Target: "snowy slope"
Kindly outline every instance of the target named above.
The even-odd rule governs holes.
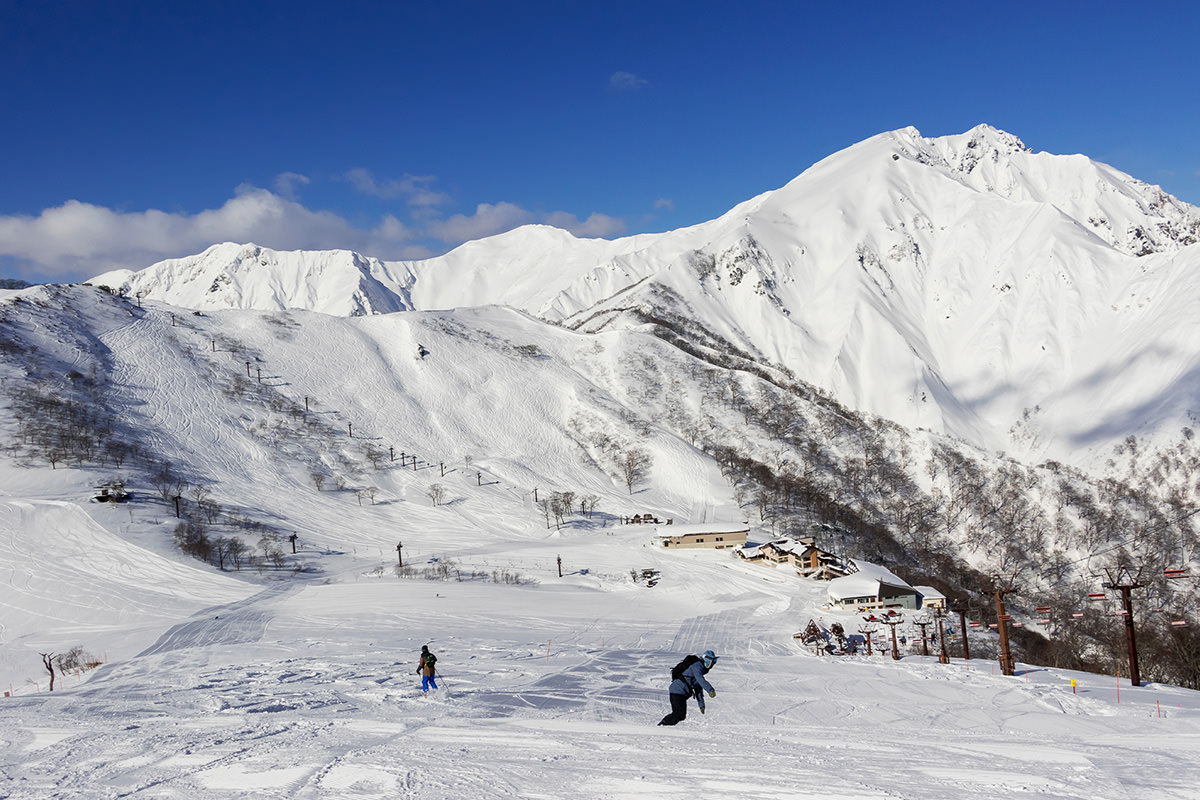
[[[578,239],[560,230],[535,225],[469,244],[427,261],[385,263],[351,253],[277,253],[250,245],[219,245],[198,256],[166,262],[138,272],[109,273],[92,281],[189,308],[303,308],[341,315],[492,305],[510,306],[549,320],[593,330],[644,322],[629,309],[658,308],[665,286],[694,318],[754,358],[784,366],[851,406],[901,423],[956,435],[984,449],[1005,449],[1021,457],[1094,465],[1124,436],[1173,439],[1194,406],[1186,377],[1198,368],[1195,348],[1172,336],[1197,324],[1189,303],[1163,303],[1170,298],[1194,298],[1200,257],[1200,211],[1106,165],[1082,157],[1033,153],[1011,134],[982,125],[961,135],[925,139],[912,127],[879,135],[825,159],[785,186],[747,201],[716,220],[676,231],[614,240]]]
[[[65,636],[97,655],[114,646],[140,647],[154,640],[162,628],[205,607],[230,602],[254,593],[252,586],[206,569],[204,565],[181,563],[125,541],[88,516],[79,505],[63,502],[0,499],[0,547],[8,584],[2,595],[5,611],[0,633],[4,646],[0,651],[0,668],[11,678],[28,668],[28,653],[55,650]]]
[[[330,582],[284,585],[246,601],[183,618],[143,651],[104,666],[83,682],[71,676],[53,695],[26,686],[0,706],[0,734],[7,743],[0,786],[11,799],[146,796],[200,800],[237,797],[622,798],[710,796],[970,799],[987,791],[1058,798],[1191,798],[1200,775],[1193,752],[1200,733],[1200,694],[1162,686],[1122,687],[1115,678],[1026,667],[1005,678],[988,661],[955,659],[946,666],[919,655],[821,658],[796,645],[790,634],[807,621],[820,597],[817,589],[766,567],[735,566],[722,554],[646,552],[637,562],[661,567],[664,578],[653,590],[620,581],[620,569],[641,547],[645,534],[615,527],[612,536],[578,536],[535,554],[512,549],[488,552],[487,560],[541,569],[538,586],[409,580],[359,571]],[[721,656],[709,677],[718,694],[676,728],[654,727],[666,709],[667,672],[680,654],[710,648]],[[422,697],[413,665],[422,643],[439,653],[441,687]],[[543,563],[552,550],[568,553],[568,575],[558,580]],[[132,604],[145,598],[131,585],[121,598]]]
[[[595,334],[552,326],[507,307],[343,317],[306,311],[208,311],[196,315],[143,298],[143,309],[86,287],[40,287],[7,295],[0,376],[6,387],[91,376],[146,452],[186,476],[185,501],[202,485],[222,512],[215,534],[242,537],[264,559],[224,571],[183,555],[172,542],[175,514],[142,467],[85,468],[0,453],[0,536],[9,573],[0,583],[0,684],[14,696],[0,699],[0,793],[12,798],[137,797],[208,799],[240,797],[671,797],[736,794],[743,797],[972,798],[987,790],[1067,798],[1192,797],[1200,771],[1193,756],[1200,727],[1200,693],[1020,665],[1017,676],[1002,678],[988,661],[936,663],[909,650],[903,657],[815,657],[792,638],[812,617],[857,629],[858,616],[826,611],[824,586],[717,551],[664,551],[646,526],[620,525],[620,517],[647,511],[678,522],[742,521],[746,513],[715,462],[658,421],[663,412],[700,403],[684,380],[693,365],[651,333],[617,326]],[[675,729],[660,728],[669,668],[682,654],[709,648],[722,656],[710,677],[719,694]],[[39,655],[76,646],[108,662],[94,672],[65,675],[50,695]],[[563,489],[599,497],[598,512],[552,524],[533,496]],[[655,467],[631,492],[609,458],[611,443],[646,447]],[[414,654],[426,642],[439,654],[443,686],[430,698],[418,694]],[[127,504],[90,503],[96,483],[125,476],[134,495]],[[19,420],[4,414],[0,426],[5,442],[19,442]],[[278,564],[264,556],[273,531],[286,549]],[[704,409],[731,430],[739,411]],[[658,569],[653,589],[630,574]],[[762,541],[770,529],[754,521],[751,536]]]

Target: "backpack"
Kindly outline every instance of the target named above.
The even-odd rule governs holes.
[[[679,680],[683,679],[684,672],[693,664],[702,661],[699,657],[693,654],[686,656],[676,665],[672,668],[671,673],[672,680]]]
[[[425,653],[425,664],[430,667],[432,667],[436,664],[437,658],[432,652]]]

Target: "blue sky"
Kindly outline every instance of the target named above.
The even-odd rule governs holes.
[[[612,2],[602,3],[390,2],[0,2],[0,275],[35,280],[79,280],[120,265],[137,268],[229,239],[283,249],[345,247],[390,259],[424,257],[528,221],[554,224],[582,235],[614,236],[682,227],[716,217],[737,203],[780,186],[823,157],[878,133],[912,124],[928,137],[958,133],[985,122],[1020,136],[1033,150],[1087,154],[1200,205],[1200,84],[1195,55],[1200,3],[1006,3]]]

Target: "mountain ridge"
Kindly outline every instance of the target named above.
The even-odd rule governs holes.
[[[1200,210],[1087,157],[1035,153],[1013,135],[982,124],[964,134],[928,139],[912,127],[879,134],[822,160],[777,190],[761,193],[713,220],[678,230],[611,240],[581,239],[548,226],[529,226],[465,244],[442,256],[422,261],[384,262],[347,251],[278,253],[251,245],[218,245],[197,256],[160,263],[139,272],[106,273],[92,281],[188,308],[305,308],[341,316],[501,304],[562,325],[622,325],[621,305],[654,304],[659,284],[733,347],[784,367],[852,407],[899,422],[959,436],[984,449],[1010,449],[1020,456],[1093,464],[1115,439],[1103,432],[1172,386],[1168,375],[1188,373],[1200,364],[1200,355],[1170,332],[1188,324],[1187,308],[1149,302],[1146,297],[1197,295],[1188,264],[1200,264]],[[1131,434],[1172,437],[1191,411],[1190,397],[1175,395],[1158,400],[1155,415],[1135,421],[1116,438]],[[1130,392],[1106,361],[1108,353],[1131,350],[1162,357],[1161,369],[1145,371],[1142,390]],[[1078,405],[1089,386],[1096,395],[1121,399],[1094,424],[1080,415]],[[1038,428],[1035,436],[1012,436],[1017,424]],[[1161,323],[1172,346],[1161,349]],[[1176,316],[1168,322],[1160,316],[1164,305]]]

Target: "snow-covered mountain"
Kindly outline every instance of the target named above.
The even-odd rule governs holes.
[[[979,447],[1091,465],[1127,436],[1172,439],[1196,409],[1200,363],[1194,335],[1200,286],[1200,210],[1088,157],[1033,153],[1015,136],[981,125],[961,135],[927,139],[911,128],[881,134],[818,162],[784,187],[744,202],[716,220],[672,232],[606,240],[578,239],[554,227],[530,226],[464,245],[440,257],[414,262],[384,262],[347,251],[277,252],[252,245],[218,244],[200,255],[98,276],[92,282],[188,308],[309,309],[340,316],[503,304],[579,330],[596,331],[640,325],[664,312],[694,320],[738,351],[785,368],[858,410],[963,438]]]
[[[0,619],[0,739],[0,794],[18,800],[137,796],[210,800],[251,797],[630,798],[731,793],[753,798],[806,796],[976,798],[982,786],[1065,798],[1194,797],[1200,694],[1151,677],[1139,688],[1111,676],[1018,663],[1015,676],[998,674],[985,603],[971,610],[971,660],[962,659],[962,627],[939,636],[951,663],[924,654],[920,617],[907,612],[894,661],[881,628],[871,654],[827,656],[793,638],[811,619],[861,640],[867,627],[857,612],[828,607],[828,585],[716,549],[661,548],[654,526],[621,522],[644,511],[677,522],[745,523],[758,543],[775,536],[777,501],[746,476],[797,469],[793,498],[810,510],[801,521],[826,547],[858,555],[879,553],[882,523],[916,553],[944,527],[959,526],[928,561],[902,560],[970,596],[953,561],[996,570],[1016,547],[1038,563],[1027,593],[1054,605],[1056,632],[1085,589],[1045,576],[1043,564],[1082,582],[1093,550],[1111,555],[1129,535],[1120,491],[1100,492],[1064,470],[1016,470],[1021,492],[1000,496],[1004,513],[979,518],[971,494],[1015,485],[1012,466],[933,436],[872,423],[790,385],[779,370],[720,370],[700,356],[702,336],[672,344],[648,327],[586,334],[500,306],[348,317],[302,311],[209,310],[197,314],[79,286],[44,286],[0,293]],[[705,715],[692,710],[682,727],[661,729],[670,667],[683,654],[712,648],[720,655]],[[440,689],[424,697],[412,668],[422,643],[439,654]],[[632,447],[649,453],[654,467],[629,484],[622,466]],[[126,503],[95,502],[98,485],[119,478],[130,493]],[[75,654],[52,692],[43,658]],[[1033,603],[1012,595],[1007,609],[1033,629]],[[1194,553],[1194,530],[1170,529],[1168,538]],[[1115,631],[1120,622],[1092,610],[1092,630]],[[1163,629],[1139,615],[1143,648]],[[1059,645],[1087,655],[1074,627]],[[550,505],[569,491],[576,499],[565,512]],[[997,522],[1005,543],[981,540]],[[790,425],[777,420],[772,401],[792,414]],[[915,513],[937,514],[933,525],[913,524]],[[1136,514],[1165,513],[1143,500]],[[1164,539],[1142,530],[1147,549]]]
[[[1200,551],[1200,442],[1185,436],[1168,453],[1128,446],[1100,480],[1061,464],[1032,466],[840,406],[806,378],[868,409],[873,405],[980,442],[1009,436],[1000,421],[1038,396],[1055,405],[1027,413],[1013,430],[1014,440],[1082,453],[1090,441],[1114,441],[1146,421],[1162,427],[1192,398],[1192,210],[1086,159],[1028,154],[1011,136],[980,128],[961,138],[889,133],[823,161],[788,185],[689,230],[610,242],[525,227],[431,260],[391,264],[351,253],[278,253],[254,245],[221,245],[138,273],[109,273],[94,282],[124,290],[119,298],[94,286],[36,286],[0,292],[0,796],[43,799],[124,796],[606,798],[737,792],[743,796],[978,797],[982,786],[1058,797],[1194,797],[1199,710],[1194,580],[1166,580],[1164,566],[1195,569]],[[870,629],[856,611],[830,606],[827,584],[711,549],[662,548],[675,522],[745,527],[759,544],[785,533],[811,537],[832,555],[879,564],[968,606],[975,627],[944,621],[948,664],[925,654],[925,617],[905,611],[894,660],[878,649],[893,644],[878,628],[873,654],[817,655],[793,636],[811,621],[861,640]],[[1132,687],[1110,603],[1084,600],[1101,587],[1098,571],[1142,564],[1152,604],[1138,595],[1143,685]],[[660,728],[670,667],[684,653],[715,649],[717,695],[681,727]],[[997,671],[989,576],[1021,575],[1006,607],[1014,628],[1017,674]],[[441,690],[421,695],[411,659],[428,643],[440,658]],[[1089,169],[1115,188],[1074,196]],[[673,522],[657,530],[628,518],[646,512]],[[1101,424],[1090,440],[1072,441],[1068,432]]]

